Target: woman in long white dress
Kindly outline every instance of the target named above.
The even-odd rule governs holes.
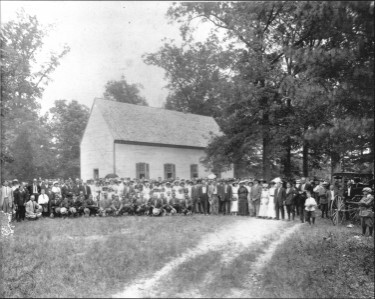
[[[232,191],[231,206],[230,208],[231,214],[237,216],[238,210],[238,191],[239,187],[237,182],[235,182],[231,185]]]
[[[271,182],[271,186],[268,191],[269,193],[269,198],[267,210],[267,215],[268,219],[276,219],[275,203],[274,199],[275,191],[275,182]]]
[[[268,212],[269,194],[268,185],[269,184],[265,183],[261,186],[263,187],[262,189],[260,203],[259,213],[259,217],[263,218],[267,218],[268,216]]]

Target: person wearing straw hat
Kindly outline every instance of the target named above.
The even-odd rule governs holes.
[[[374,214],[373,210],[374,202],[374,197],[371,195],[372,189],[368,187],[362,189],[363,195],[362,199],[359,202],[359,214],[361,222],[362,231],[362,235],[365,236],[367,227],[368,227],[369,233],[369,237],[372,237],[373,231]]]

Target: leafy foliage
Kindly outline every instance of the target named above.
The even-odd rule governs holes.
[[[54,139],[55,157],[54,163],[50,163],[58,177],[80,177],[80,142],[87,124],[89,116],[89,109],[84,105],[80,104],[75,100],[68,102],[65,100],[57,100],[54,107],[50,108],[50,112],[52,117],[49,123],[50,131]]]
[[[111,100],[126,103],[141,105],[146,106],[148,105],[146,99],[139,94],[140,90],[139,89],[143,87],[138,84],[129,84],[126,80],[122,75],[121,80],[117,81],[112,80],[107,82],[105,88],[104,99]]]
[[[331,161],[332,170],[344,159],[360,163],[373,161],[374,134],[373,127],[373,58],[374,54],[373,23],[373,6],[370,1],[362,2],[286,2],[276,1],[272,2],[229,2],[179,3],[173,5],[168,12],[171,19],[181,24],[181,35],[185,42],[180,48],[168,42],[156,53],[146,55],[145,62],[165,68],[171,91],[167,103],[169,109],[192,112],[216,117],[225,135],[214,140],[207,150],[206,164],[212,167],[226,169],[230,163],[241,162],[250,166],[262,154],[262,173],[265,178],[270,177],[272,167],[280,161],[283,165],[283,174],[287,177],[298,174],[295,168],[295,158],[303,158],[303,174],[307,176],[309,167],[321,167],[320,160]],[[194,24],[197,20],[212,24],[213,28],[204,43],[193,43]]]
[[[40,25],[36,17],[28,15],[21,10],[15,20],[2,24],[0,36],[1,42],[1,145],[1,163],[2,175],[9,176],[18,175],[23,178],[32,174],[25,172],[24,163],[28,155],[29,162],[33,160],[33,170],[41,170],[45,168],[44,162],[47,158],[48,140],[48,135],[42,135],[46,132],[43,126],[43,121],[38,114],[40,105],[37,101],[41,96],[45,87],[50,80],[50,75],[58,66],[61,60],[69,51],[69,46],[64,46],[60,53],[50,53],[49,58],[45,64],[36,65],[36,56],[42,50],[43,38],[47,35],[50,28],[46,28]],[[15,149],[15,145],[24,145],[20,148],[25,148],[29,142],[31,153],[21,156],[20,149]],[[37,147],[46,146],[44,151]],[[16,164],[11,165],[12,161]],[[29,170],[30,166],[25,167]]]

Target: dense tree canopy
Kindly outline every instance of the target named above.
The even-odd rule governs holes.
[[[111,100],[126,103],[141,105],[146,106],[148,105],[146,99],[140,95],[140,88],[143,87],[139,84],[129,84],[126,80],[122,75],[121,80],[117,81],[112,80],[107,82],[105,86],[104,99]]]
[[[49,122],[50,132],[54,139],[55,157],[54,163],[51,164],[58,177],[80,177],[80,144],[89,116],[89,109],[84,105],[80,104],[75,100],[68,102],[65,100],[55,100],[55,106],[50,109],[51,119]]]
[[[22,168],[14,169],[18,165],[23,165],[20,161],[15,160],[20,158],[25,160],[26,156],[21,155],[20,149],[16,149],[16,145],[22,143],[31,145],[29,155],[31,155],[34,169],[39,170],[43,169],[45,159],[39,160],[38,156],[47,157],[48,146],[40,149],[40,146],[48,144],[48,136],[43,136],[44,128],[42,128],[43,120],[39,118],[40,105],[37,100],[41,98],[44,89],[50,80],[50,76],[59,64],[62,57],[69,53],[69,47],[65,46],[60,53],[50,53],[48,61],[44,64],[37,65],[36,60],[37,54],[42,50],[43,39],[48,33],[48,29],[39,24],[37,18],[20,11],[16,19],[2,24],[0,33],[1,45],[1,155],[1,175],[12,176],[16,174],[24,176]],[[14,161],[13,165],[8,164]]]
[[[173,5],[168,13],[171,19],[181,24],[181,34],[186,42],[181,48],[167,42],[157,53],[147,54],[144,61],[165,68],[171,91],[167,103],[169,109],[181,110],[215,116],[225,136],[219,137],[208,147],[206,163],[223,168],[234,162],[246,162],[250,169],[259,165],[259,154],[261,154],[262,175],[269,179],[274,165],[281,161],[283,173],[287,178],[300,173],[294,158],[303,157],[302,174],[308,175],[310,167],[320,167],[319,161],[330,160],[333,171],[343,159],[360,162],[373,162],[373,110],[374,106],[373,89],[373,58],[374,54],[373,9],[371,2],[313,2],[287,1],[256,2],[228,2],[178,3]],[[213,28],[205,43],[193,43],[193,22],[198,19],[212,24]]]

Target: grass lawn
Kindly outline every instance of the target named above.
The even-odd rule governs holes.
[[[253,245],[245,252],[241,254],[228,264],[221,261],[222,253],[219,251],[212,251],[206,254],[198,256],[194,260],[189,260],[184,263],[170,275],[174,280],[163,279],[158,285],[164,288],[156,287],[165,291],[157,293],[157,297],[165,298],[182,297],[217,298],[225,297],[230,289],[235,288],[242,288],[249,268],[256,259],[273,240],[277,239],[277,233],[275,233],[262,242],[257,243]]]
[[[262,281],[255,296],[265,298],[333,298],[374,298],[374,238],[358,237],[361,233],[360,227],[348,228],[344,225],[334,226],[327,220],[318,218],[316,226],[311,227],[307,224],[280,246],[277,249],[268,266],[262,272]]]
[[[271,243],[279,238],[282,233],[295,224],[292,222],[282,223],[287,225],[281,228],[276,232],[272,233],[266,238],[260,242],[255,242],[249,247],[238,255],[234,255],[232,259],[228,262],[222,259],[222,251],[211,251],[206,254],[198,256],[196,258],[188,260],[182,264],[169,275],[174,280],[169,280],[168,277],[161,280],[155,288],[163,291],[159,292],[156,297],[166,298],[181,297],[187,298],[191,297],[208,298],[221,298],[226,297],[231,294],[231,289],[245,289],[247,284],[249,270],[260,255],[265,252]],[[243,293],[247,297],[254,292],[248,293]],[[229,257],[231,257],[230,248],[229,249]],[[266,223],[272,220],[265,220]],[[235,293],[233,297],[238,297]],[[251,236],[251,231],[248,235]]]
[[[108,217],[104,218],[46,219],[30,222],[16,223],[14,236],[8,240],[2,241],[2,258],[1,263],[3,274],[3,297],[105,297],[123,290],[125,284],[159,269],[166,263],[186,250],[199,242],[204,234],[212,232],[224,225],[238,221],[235,217],[193,215],[195,216],[151,217],[128,216],[116,218]]]

